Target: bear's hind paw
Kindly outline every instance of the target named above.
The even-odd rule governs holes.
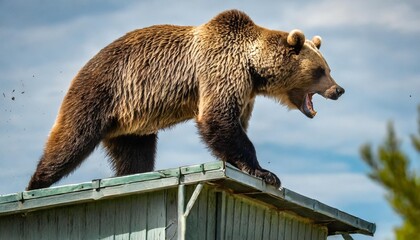
[[[273,173],[269,171],[262,169],[260,170],[256,170],[255,172],[255,176],[262,179],[268,184],[272,185],[277,188],[280,188],[281,186],[281,182],[279,178]]]

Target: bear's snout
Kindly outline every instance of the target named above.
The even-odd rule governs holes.
[[[337,85],[336,90],[337,99],[343,94],[345,93],[345,89],[339,86],[338,87]]]
[[[345,92],[344,88],[343,88],[338,85],[335,85],[331,87],[325,92],[325,95],[322,95],[325,97],[332,100],[337,100],[340,96],[344,94]]]

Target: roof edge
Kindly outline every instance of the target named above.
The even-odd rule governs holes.
[[[348,233],[359,233],[373,236],[377,225],[327,205],[316,200],[302,195],[286,188],[277,189],[267,184],[261,179],[249,175],[228,164],[221,161],[207,163],[125,176],[102,179],[97,179],[87,182],[53,187],[4,195],[0,195],[0,216],[27,212],[47,208],[84,202],[94,201],[112,197],[176,187],[180,184],[192,184],[200,182],[216,183],[225,188],[229,188],[237,194],[242,194],[271,205],[281,210],[289,210],[301,216],[312,219],[316,222],[328,226],[329,235]]]

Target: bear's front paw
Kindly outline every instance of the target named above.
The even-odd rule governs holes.
[[[260,169],[262,170],[256,170],[255,172],[255,176],[258,177],[262,179],[267,183],[276,187],[276,188],[280,188],[281,186],[281,182],[279,178],[273,173],[264,169]]]

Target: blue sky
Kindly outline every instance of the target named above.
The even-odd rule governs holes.
[[[373,239],[392,239],[392,227],[401,222],[384,201],[384,191],[366,177],[368,169],[359,157],[359,147],[367,141],[377,145],[385,135],[386,123],[392,120],[403,143],[411,158],[418,159],[418,155],[410,150],[408,135],[417,131],[416,120],[416,109],[420,99],[420,3],[416,1],[393,1],[389,0],[355,1],[320,0],[316,1],[101,1],[30,1],[15,0],[0,2],[0,102],[0,194],[23,191],[33,172],[64,95],[77,71],[99,50],[128,31],[156,24],[198,25],[205,22],[223,10],[235,8],[245,11],[257,24],[269,28],[289,31],[295,28],[302,29],[308,38],[319,34],[323,39],[322,52],[330,65],[334,79],[346,89],[346,93],[337,101],[326,100],[318,96],[314,96],[314,105],[319,114],[311,121],[298,111],[290,111],[270,99],[258,98],[250,124],[249,135],[256,147],[259,160],[262,166],[276,173],[281,179],[284,186],[360,217],[377,223],[377,234]],[[193,122],[188,122],[161,133],[158,147],[157,162],[158,169],[205,162],[214,160],[198,136]],[[58,184],[74,183],[112,176],[105,154],[100,147],[72,174]],[[372,239],[356,235],[355,239]]]

